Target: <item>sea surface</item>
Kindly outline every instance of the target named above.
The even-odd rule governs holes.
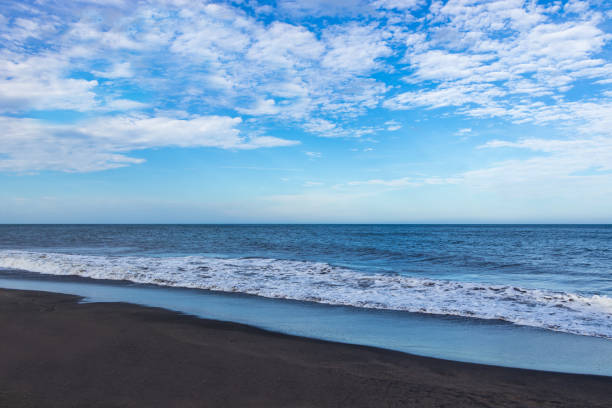
[[[281,300],[315,312],[319,321],[334,314],[322,305],[342,306],[344,311],[386,311],[388,316],[411,315],[412,323],[425,316],[454,319],[464,325],[485,322],[503,323],[505,328],[529,328],[551,333],[572,334],[571,338],[597,338],[612,355],[612,319],[612,226],[608,225],[40,225],[1,225],[0,230],[0,267],[4,272],[23,271],[47,277],[75,277],[140,284],[155,288],[186,288],[205,293],[253,295],[257,298]],[[240,306],[235,306],[233,313],[240,315]]]

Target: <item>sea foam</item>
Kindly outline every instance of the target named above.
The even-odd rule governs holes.
[[[22,270],[54,275],[73,275],[96,279],[123,280],[140,283],[228,292],[236,292],[272,298],[288,299],[338,305],[486,319],[498,319],[517,324],[582,335],[612,338],[612,298],[598,295],[586,296],[578,294],[500,285],[429,279],[392,274],[368,274],[324,263],[260,258],[244,258],[232,259],[195,256],[161,258],[128,256],[94,256],[18,251],[0,251],[0,268]]]

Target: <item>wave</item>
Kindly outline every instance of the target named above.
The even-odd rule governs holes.
[[[236,292],[272,298],[288,299],[338,305],[486,319],[498,319],[517,324],[582,335],[612,338],[612,298],[602,295],[584,296],[580,294],[533,289],[504,285],[493,285],[421,278],[387,274],[366,274],[346,268],[333,266],[326,263],[256,258],[225,259],[196,256],[163,258],[124,256],[94,256],[18,251],[0,251],[0,268],[15,269],[54,275],[73,275],[96,279],[123,280],[140,283],[228,292]]]

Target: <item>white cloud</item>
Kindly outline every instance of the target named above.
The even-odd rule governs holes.
[[[390,187],[396,187],[413,186],[420,185],[416,181],[409,177],[405,177],[403,178],[387,180],[379,179],[374,179],[363,181],[351,181],[346,184],[351,186],[370,185],[380,185]]]
[[[142,158],[129,157],[125,154],[130,151],[169,146],[190,147],[214,147],[226,149],[251,149],[263,147],[290,146],[298,142],[266,136],[260,136],[249,138],[242,137],[237,127],[241,122],[240,118],[217,116],[195,117],[188,119],[179,119],[170,117],[124,116],[100,118],[72,125],[52,124],[34,119],[7,117],[0,117],[0,126],[3,130],[0,147],[0,169],[5,171],[22,172],[44,170],[55,170],[72,172],[105,170],[144,162]]]
[[[270,67],[290,68],[299,68],[310,65],[320,58],[324,51],[324,45],[318,41],[315,35],[303,27],[278,22],[274,22],[266,29],[258,28],[254,34],[253,43],[249,48],[246,54],[247,59],[256,61]]]
[[[346,26],[332,27],[325,32],[324,39],[326,40],[328,51],[322,59],[322,65],[333,70],[341,70],[345,72],[367,72],[380,67],[379,59],[391,55],[392,51],[386,43],[385,39],[389,34],[382,29],[372,25],[366,26],[355,24]]]
[[[393,53],[386,42],[389,34],[375,25],[362,25],[355,23],[331,25],[322,29],[320,34],[303,26],[278,22],[265,25],[228,6],[215,5],[214,10],[224,10],[223,20],[210,12],[212,6],[189,14],[181,23],[181,33],[170,43],[170,50],[179,55],[177,75],[187,81],[193,80],[192,71],[205,72],[205,82],[198,85],[195,98],[205,98],[206,103],[232,108],[238,107],[239,112],[249,114],[276,114],[278,120],[295,121],[308,121],[321,115],[333,114],[356,115],[377,106],[387,88],[382,82],[367,77],[370,73],[383,67],[381,60]],[[206,84],[215,89],[214,96],[207,96]],[[244,99],[256,104],[244,107]]]
[[[450,106],[458,107],[469,104],[474,104],[486,106],[496,105],[495,99],[505,95],[504,91],[490,84],[450,85],[441,86],[431,90],[421,90],[413,92],[404,92],[393,97],[384,102],[383,106],[393,110],[411,109],[421,107],[434,108],[438,108]]]
[[[126,116],[127,112],[151,108],[155,110],[170,101],[180,110],[188,110],[191,105],[208,112],[228,109],[253,117],[275,115],[276,120],[310,129],[317,135],[329,137],[357,137],[374,132],[371,128],[347,128],[330,122],[337,113],[349,118],[377,105],[387,89],[384,83],[367,77],[372,71],[382,69],[381,60],[392,53],[387,43],[388,34],[375,24],[334,24],[320,30],[277,21],[267,24],[230,5],[224,4],[193,4],[188,8],[161,1],[128,6],[122,3],[114,4],[118,9],[109,12],[102,3],[81,13],[59,4],[39,9],[40,19],[28,21],[16,19],[1,35],[14,44],[0,52],[0,112],[26,114],[33,110],[76,110],[93,116],[104,114],[98,128],[78,129],[99,139],[104,131],[106,141],[113,134],[130,136],[134,142],[118,150],[166,146],[160,134],[162,129],[175,134],[173,146],[193,146],[187,135],[193,136],[197,120],[183,121],[170,118],[156,122],[153,118]],[[291,142],[269,137],[254,137],[234,143],[227,132],[214,144],[207,138],[204,144],[222,147],[245,148],[285,145]],[[83,123],[66,124],[62,127],[35,122],[28,123],[29,129],[51,129],[54,135],[83,126]],[[23,42],[31,37],[37,37],[45,45],[27,50]],[[328,131],[322,130],[324,119],[314,119],[322,116],[330,117]],[[134,94],[147,94],[149,102],[138,101]],[[38,160],[31,165],[34,169],[47,167]],[[156,138],[148,144],[143,138]],[[53,22],[43,27],[42,20]],[[108,164],[94,165],[102,169]]]
[[[113,79],[124,78],[128,78],[133,76],[134,74],[131,68],[131,65],[128,61],[123,63],[118,63],[113,65],[109,70],[105,71],[101,71],[93,70],[91,73],[99,77]]]
[[[476,74],[479,68],[495,57],[493,55],[477,54],[450,53],[446,51],[438,50],[431,50],[425,52],[406,56],[413,70],[415,70],[414,78],[410,78],[411,81],[422,80],[437,80],[442,81],[468,78]]]
[[[307,151],[305,153],[309,158],[314,159],[320,158],[322,157],[322,153],[321,152],[317,152]]]
[[[524,196],[528,194],[537,197],[555,195],[562,196],[580,193],[590,197],[612,193],[612,138],[601,136],[587,138],[561,139],[522,139],[518,141],[493,140],[478,147],[482,149],[513,149],[531,152],[531,157],[520,159],[510,159],[497,162],[483,168],[460,173],[447,177],[434,177],[420,176],[391,179],[376,179],[348,182],[347,186],[378,186],[394,189],[432,185],[456,184],[487,191]]]
[[[5,40],[14,45],[20,45],[30,39],[40,39],[46,36],[52,35],[57,29],[56,21],[52,20],[45,20],[37,16],[33,15],[27,18],[21,17],[14,18],[11,25],[9,19],[3,16],[0,16],[0,38]]]
[[[66,109],[84,111],[96,106],[94,89],[99,83],[94,80],[76,79],[63,77],[63,73],[69,68],[69,61],[64,57],[54,54],[44,54],[35,56],[21,55],[4,50],[0,52],[0,112],[16,112],[34,109]]]
[[[278,6],[281,11],[286,12],[299,17],[304,16],[331,16],[346,15],[353,16],[365,12],[369,9],[367,0],[336,0],[332,2],[324,0],[278,0]]]
[[[240,144],[233,148],[240,149],[252,149],[268,147],[278,147],[291,146],[296,145],[301,143],[295,140],[290,140],[269,136],[254,136],[244,141]]]
[[[332,138],[360,138],[364,136],[373,134],[382,129],[383,128],[365,126],[357,128],[345,128],[336,123],[329,120],[317,118],[303,124],[304,129],[321,137]]]
[[[138,51],[146,48],[147,43],[140,41],[130,33],[121,30],[119,24],[114,28],[106,29],[94,22],[84,21],[80,21],[71,25],[66,37],[76,39],[81,43],[92,45],[96,48],[101,47],[111,50],[121,50]]]
[[[127,111],[143,109],[149,107],[149,104],[127,99],[109,99],[98,109],[104,111],[119,111],[123,112]]]
[[[612,66],[607,59],[611,35],[606,33],[605,7],[590,7],[582,0],[544,6],[521,0],[423,2],[419,0],[346,0],[332,3],[315,0],[301,2],[281,1],[273,14],[256,4],[187,3],[182,1],[159,1],[135,3],[115,2],[110,10],[99,0],[95,6],[84,4],[82,12],[58,3],[30,6],[31,16],[24,18],[25,8],[12,18],[0,17],[0,113],[33,116],[31,111],[75,110],[100,119],[62,125],[12,118],[39,141],[45,131],[61,145],[92,153],[94,168],[131,163],[125,152],[163,146],[209,146],[240,149],[285,145],[295,142],[266,136],[242,137],[235,116],[247,114],[250,128],[274,121],[288,127],[297,127],[321,137],[363,137],[384,130],[400,130],[400,122],[392,120],[378,126],[357,125],[356,117],[382,106],[391,110],[404,110],[445,108],[471,118],[500,118],[516,122],[560,127],[565,133],[584,138],[612,134],[612,108],[605,85],[612,79]],[[32,168],[62,168],[41,151]],[[363,17],[334,19],[315,25],[303,14]],[[569,94],[573,86],[585,83],[598,90],[582,97]],[[181,117],[163,113],[168,109],[198,113]],[[412,11],[427,7],[426,15],[415,21]],[[19,157],[16,141],[12,139],[9,157]],[[158,116],[134,115],[135,111],[149,109]],[[269,14],[259,19],[253,8]],[[82,162],[72,168],[90,168]],[[25,170],[24,163],[13,167]]]
[[[432,5],[428,18],[429,30],[424,33],[405,35],[407,47],[405,61],[412,72],[404,79],[411,89],[396,94],[385,101],[384,106],[391,110],[452,107],[460,109],[456,112],[477,117],[500,117],[517,122],[547,123],[557,120],[559,125],[575,125],[572,115],[575,106],[566,100],[566,94],[578,80],[588,80],[602,83],[612,75],[612,67],[599,54],[612,39],[601,27],[602,15],[595,9],[584,10],[585,4],[578,2],[567,3],[565,9],[574,13],[560,20],[558,10],[548,9],[522,0],[481,2],[475,1],[450,0],[444,4]],[[581,9],[581,13],[577,15],[573,11]]]
[[[177,37],[171,42],[170,50],[180,55],[186,55],[192,58],[197,57],[202,61],[216,62],[231,61],[235,56],[234,54],[244,52],[251,41],[251,36],[250,32],[253,28],[253,22],[245,18],[242,14],[227,6],[218,4],[207,4],[199,10],[187,11],[183,10],[180,30]]]
[[[387,131],[396,131],[400,129],[402,127],[400,123],[394,120],[392,120],[384,123],[385,126]]]
[[[537,195],[554,193],[558,195],[579,194],[597,195],[612,192],[612,139],[601,137],[586,139],[555,140],[527,139],[516,142],[492,141],[480,147],[485,148],[509,148],[530,150],[538,155],[523,160],[515,159],[503,161],[486,168],[466,172],[461,175],[462,183],[478,188],[503,190],[518,189],[523,194],[527,193]]]
[[[464,136],[472,132],[472,129],[470,128],[462,128],[457,131],[456,134],[460,136]]]
[[[364,181],[351,181],[346,184],[349,186],[380,186],[393,188],[416,187],[427,185],[450,184],[455,184],[459,182],[459,179],[450,177],[451,178],[429,177],[401,177],[403,178],[391,179],[372,179]]]
[[[236,126],[241,122],[241,118],[235,118],[218,116],[198,117],[190,119],[180,119],[165,117],[126,116],[115,117],[98,119],[73,129],[95,140],[100,140],[115,146],[119,150],[127,150],[166,146],[193,147],[211,147],[232,148],[241,145],[242,141]]]
[[[279,109],[276,105],[274,99],[258,99],[252,107],[248,108],[237,107],[236,110],[241,113],[251,115],[272,115],[278,113]]]
[[[424,0],[376,0],[374,3],[375,6],[379,8],[404,10],[409,9],[416,9],[424,4]]]
[[[310,132],[315,133],[330,135],[338,133],[338,126],[334,123],[328,120],[322,119],[314,119],[304,125],[305,129]]]
[[[588,1],[573,0],[569,0],[563,7],[563,8],[566,12],[573,13],[582,14],[586,12],[587,12],[590,7],[590,5]]]

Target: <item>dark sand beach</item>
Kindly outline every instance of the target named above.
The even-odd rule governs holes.
[[[552,373],[461,363],[372,348],[333,343],[272,333],[242,325],[195,318],[160,309],[119,303],[99,303],[79,304],[76,296],[30,291],[0,290],[0,407],[247,407],[381,407],[396,406],[421,407],[612,407],[612,378]]]

